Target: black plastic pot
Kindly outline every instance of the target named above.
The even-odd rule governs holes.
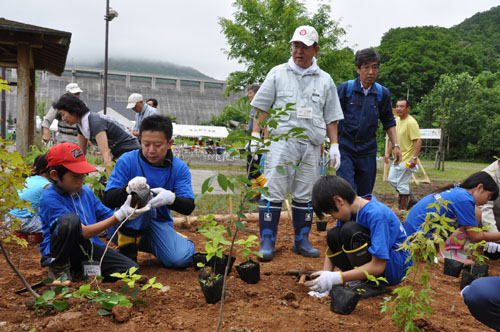
[[[327,225],[327,221],[317,221],[316,223],[317,231],[326,231]]]
[[[206,258],[207,254],[202,252],[198,252],[193,255],[192,259],[195,271],[197,271],[201,268],[196,264],[201,263],[205,265],[205,266],[209,266],[213,268],[213,261],[215,258],[215,273],[224,275],[228,257],[227,255],[223,255],[223,258],[213,257],[207,262]],[[231,272],[233,265],[235,261],[235,257],[231,257],[231,263],[230,268],[228,274]]]
[[[215,259],[215,273],[218,274],[224,275],[228,259],[228,255],[223,255],[223,258],[215,257],[210,260],[210,261],[206,264],[213,267],[213,261],[211,260]],[[229,269],[228,274],[229,275],[232,269],[233,265],[235,261],[235,256],[234,258],[232,255]]]
[[[341,286],[334,286],[330,292],[331,300],[331,308],[330,306],[331,311],[341,314],[346,315],[350,314],[355,308],[360,298],[360,294],[356,291],[352,289],[345,288]]]
[[[472,265],[466,266],[465,265],[464,270],[470,273],[477,278],[484,277],[488,277],[489,267],[487,264],[482,264],[484,265]]]
[[[489,265],[485,264],[483,265],[473,265],[471,269],[472,276],[473,275],[477,277],[477,278],[486,277],[488,276],[489,269]]]
[[[198,263],[201,263],[205,265],[207,264],[206,257],[207,254],[206,253],[198,252],[199,253],[195,253],[192,257],[192,259],[195,271],[197,271],[202,267],[197,266]]]
[[[205,297],[206,303],[211,304],[217,303],[221,299],[222,295],[223,283],[223,275],[213,275],[203,278],[199,278],[199,282]]]
[[[463,263],[457,260],[446,258],[445,257],[444,266],[444,274],[458,278],[462,269],[464,265]]]
[[[259,282],[260,278],[260,266],[258,262],[255,262],[251,260],[250,260],[238,265],[236,265],[236,269],[241,279],[247,283],[251,284],[255,284]]]
[[[472,283],[475,279],[478,279],[475,276],[468,271],[464,269],[463,273],[462,271],[462,276],[460,284],[460,288],[461,290]]]
[[[130,206],[133,207],[137,206],[138,209],[144,207],[148,203],[151,198],[151,193],[148,187],[144,188],[141,188],[131,192],[132,199],[131,202]]]

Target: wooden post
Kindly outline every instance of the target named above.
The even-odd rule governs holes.
[[[36,111],[35,88],[35,78],[36,80],[35,73],[34,64],[30,64],[30,81],[31,83],[29,89],[29,100],[28,117],[29,121],[28,144],[28,148],[34,144],[35,135],[36,129]]]
[[[29,123],[30,119],[29,115],[30,97],[29,95],[31,83],[30,76],[30,68],[31,50],[29,44],[21,43],[17,45],[18,56],[17,57],[18,68],[17,73],[17,113],[16,136],[16,149],[21,155],[25,155],[28,151],[29,147],[29,131],[30,127]]]

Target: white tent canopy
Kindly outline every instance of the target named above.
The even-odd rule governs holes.
[[[182,125],[173,123],[173,136],[175,137],[179,136],[184,137],[200,137],[221,138],[226,138],[229,134],[226,127],[218,126],[212,126],[190,125]]]
[[[121,114],[113,109],[107,106],[107,110],[106,115],[116,120],[126,128],[134,128],[135,122],[136,121],[131,121]],[[102,110],[97,113],[102,114],[104,114],[103,110]]]

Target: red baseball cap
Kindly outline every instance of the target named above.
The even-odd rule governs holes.
[[[96,171],[96,168],[87,162],[85,157],[79,146],[73,143],[63,143],[55,145],[51,148],[46,157],[48,163],[48,167],[57,166],[61,165],[65,167],[71,171],[78,174],[83,174],[90,173]]]

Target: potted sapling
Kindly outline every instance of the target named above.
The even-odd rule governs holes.
[[[256,284],[260,279],[260,267],[259,263],[254,261],[250,258],[251,254],[258,256],[263,256],[258,252],[253,250],[253,248],[257,247],[259,243],[257,239],[259,238],[254,235],[249,235],[247,239],[241,239],[234,242],[240,247],[237,247],[237,251],[242,253],[242,259],[246,261],[237,265],[236,264],[236,269],[241,279],[247,283],[252,284]]]
[[[344,315],[348,315],[354,310],[356,306],[363,294],[366,290],[358,285],[353,287],[347,286],[333,286],[330,292],[331,302],[330,307],[331,311]],[[388,283],[384,277],[376,277],[369,274],[366,270],[362,270],[365,274],[367,280],[372,282],[379,286],[380,282]]]
[[[463,268],[462,277],[460,284],[460,288],[462,289],[471,283],[476,279],[488,276],[489,266],[485,263],[489,258],[482,254],[483,250],[482,249],[486,243],[483,239],[483,241],[472,243],[468,243],[465,247],[468,255],[472,260],[472,264]]]
[[[211,304],[216,303],[221,299],[222,295],[224,270],[227,263],[228,256],[223,254],[227,248],[226,246],[232,244],[226,240],[224,235],[226,231],[223,225],[218,225],[213,216],[213,214],[205,219],[205,223],[197,230],[208,239],[204,244],[205,244],[206,263],[201,262],[197,262],[197,266],[202,268],[199,273],[199,282],[207,303]]]
[[[205,217],[200,217],[199,220],[206,221],[198,228],[198,232],[208,239],[205,243],[205,251],[197,253],[193,257],[193,261],[196,261],[195,265],[199,268],[205,266],[209,266],[213,269],[215,273],[223,274],[226,266],[228,262],[229,256],[225,254],[227,248],[231,245],[230,241],[226,240],[225,234],[227,233],[227,229],[223,225],[219,225],[212,214]],[[229,272],[230,272],[235,261],[235,257],[231,257]]]

